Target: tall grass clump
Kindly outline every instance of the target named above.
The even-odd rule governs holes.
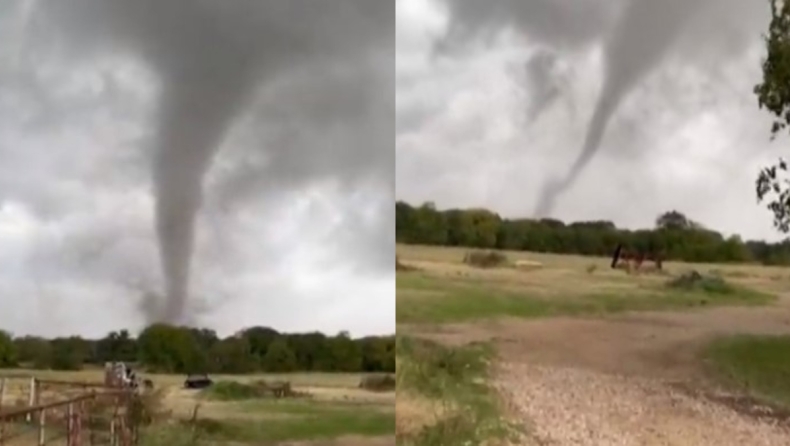
[[[497,251],[489,250],[491,251],[473,251],[467,252],[464,258],[464,263],[471,266],[481,268],[492,268],[504,266],[508,263],[508,259],[506,255]]]

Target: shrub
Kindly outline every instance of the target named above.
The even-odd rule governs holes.
[[[686,291],[699,291],[716,294],[730,294],[735,291],[734,287],[725,281],[722,277],[714,275],[706,276],[701,275],[698,271],[693,270],[672,279],[666,283],[669,288]]]
[[[483,268],[492,268],[502,266],[508,262],[507,256],[501,252],[490,250],[492,251],[471,251],[466,254],[464,258],[464,263],[474,267]]]
[[[271,397],[281,398],[286,397],[306,397],[310,395],[306,393],[294,391],[291,387],[291,383],[286,381],[268,382],[263,380],[259,380],[249,384],[233,381],[221,381],[204,390],[209,397],[213,399],[225,401],[232,401]]]
[[[381,375],[369,375],[362,378],[359,385],[360,388],[371,391],[377,391],[381,392],[394,390],[396,386],[396,379],[390,374],[385,374]]]
[[[203,391],[209,396],[214,399],[227,401],[253,399],[263,397],[265,393],[262,387],[253,385],[246,384],[235,381],[220,381]]]

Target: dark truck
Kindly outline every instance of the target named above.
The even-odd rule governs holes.
[[[188,375],[184,382],[184,388],[191,389],[201,389],[206,388],[212,385],[213,381],[205,374],[192,374]]]

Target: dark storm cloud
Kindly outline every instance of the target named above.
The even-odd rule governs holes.
[[[451,45],[456,42],[473,40],[498,34],[504,29],[511,28],[523,33],[526,39],[535,43],[547,43],[568,48],[574,48],[594,44],[613,21],[619,2],[606,0],[501,0],[484,2],[472,0],[447,0],[451,20],[446,43]]]
[[[527,122],[533,122],[541,113],[541,112],[562,94],[561,75],[556,71],[557,61],[557,56],[554,52],[547,50],[538,50],[526,63],[525,70],[530,93],[528,101],[529,105],[527,109],[526,116]]]
[[[596,104],[581,151],[563,178],[550,180],[545,184],[534,213],[538,217],[546,217],[550,216],[556,204],[557,198],[575,182],[578,176],[597,153],[609,121],[618,108],[624,97],[629,94],[639,81],[659,64],[670,48],[694,17],[704,0],[667,0],[659,2],[652,0],[630,0],[618,20],[613,30],[604,43],[604,76],[603,85]]]
[[[132,58],[150,70],[155,92],[149,122],[156,129],[150,141],[143,139],[134,149],[150,160],[154,188],[156,225],[165,284],[166,304],[147,314],[147,319],[181,322],[189,318],[190,267],[195,248],[197,216],[207,197],[231,204],[329,179],[342,183],[346,188],[365,187],[375,189],[373,208],[383,213],[382,202],[393,200],[391,137],[394,131],[392,59],[394,55],[394,2],[387,0],[336,0],[321,2],[305,0],[236,0],[220,2],[205,0],[66,0],[37,3],[22,35],[27,51],[22,64],[8,63],[12,67],[2,72],[37,74],[47,62],[77,69],[103,59]],[[390,222],[374,218],[375,230],[351,215],[342,224],[343,230],[374,235],[346,239],[353,261],[379,273],[391,268],[391,237],[380,237],[392,231]],[[53,88],[33,82],[30,91],[42,90],[59,106],[40,106],[42,102],[14,87],[8,89],[42,109],[36,125],[46,128],[51,116],[63,117],[78,104],[57,96]],[[112,83],[90,95],[94,106],[112,96]],[[244,147],[231,147],[234,133],[248,136],[234,139]],[[214,164],[224,159],[225,170]],[[206,184],[207,175],[215,181]]]
[[[518,30],[527,44],[542,43],[565,51],[599,43],[603,45],[603,84],[580,152],[563,177],[549,179],[544,185],[535,212],[539,216],[550,215],[558,197],[572,185],[598,152],[609,122],[624,100],[642,80],[654,72],[668,56],[682,57],[690,64],[709,71],[723,59],[735,57],[749,47],[752,35],[764,22],[767,2],[762,9],[748,2],[701,0],[669,0],[665,1],[629,0],[604,2],[575,0],[557,1],[520,1],[475,2],[471,0],[446,0],[450,14],[450,26],[443,42],[443,46],[464,45],[477,40],[486,40],[506,30]],[[547,70],[540,65],[549,60],[544,57],[536,62],[532,96],[533,104],[543,104],[557,93],[549,83],[540,80],[540,73]]]

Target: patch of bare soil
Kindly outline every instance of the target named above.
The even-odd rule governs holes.
[[[396,446],[396,441],[394,435],[392,436],[371,437],[349,436],[344,436],[333,439],[314,441],[290,442],[280,444],[279,446]]]
[[[510,362],[584,368],[602,372],[655,377],[676,380],[696,377],[697,365],[695,360],[697,348],[716,335],[741,333],[756,334],[790,334],[790,307],[784,304],[770,307],[725,307],[683,312],[653,312],[635,313],[599,318],[557,318],[534,320],[508,319],[486,322],[444,325],[427,329],[398,326],[401,332],[410,332],[448,345],[460,345],[477,341],[494,341],[503,357]]]
[[[418,334],[446,344],[463,344],[475,341],[494,341],[504,362],[498,365],[496,385],[519,418],[530,427],[545,445],[662,445],[695,446],[790,445],[787,415],[737,395],[729,395],[712,390],[702,375],[697,353],[705,341],[722,334],[790,334],[790,307],[784,298],[778,306],[715,308],[686,312],[657,312],[628,314],[596,319],[560,318],[529,321],[513,320],[440,326]]]

